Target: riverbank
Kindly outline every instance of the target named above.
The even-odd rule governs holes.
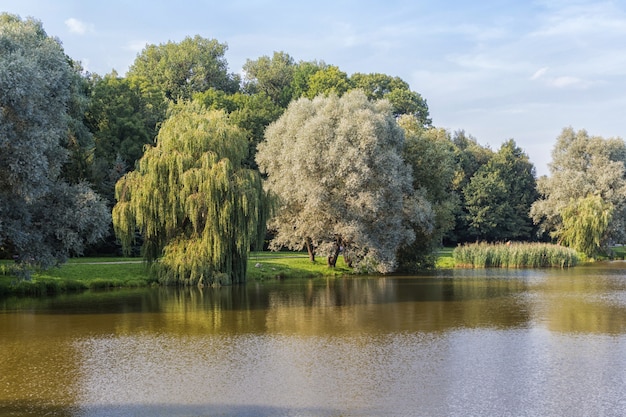
[[[98,258],[73,258],[60,267],[46,270],[33,272],[30,280],[20,280],[15,277],[0,274],[0,296],[12,295],[27,296],[49,295],[54,294],[114,288],[131,288],[153,286],[159,285],[147,266],[138,258],[96,257]],[[253,282],[273,279],[310,278],[351,274],[351,270],[339,259],[335,268],[329,268],[322,257],[312,264],[306,254],[290,252],[252,252],[249,257],[247,280]],[[8,265],[10,261],[5,261],[3,265]]]
[[[26,295],[33,296],[115,288],[130,288],[160,285],[140,258],[98,257],[95,258],[74,258],[60,267],[33,273],[30,280],[19,280],[15,277],[2,274],[2,265],[10,265],[10,261],[0,261],[0,296],[13,295],[22,296]],[[298,252],[252,252],[249,257],[247,278],[248,282],[258,282],[279,279],[311,278],[352,274],[352,270],[348,268],[340,257],[335,268],[329,268],[322,257],[311,263],[306,253]],[[456,267],[452,253],[455,248],[449,247],[439,250],[436,265],[436,269],[450,269]],[[626,253],[626,247],[620,246],[613,249],[615,258],[623,260]]]

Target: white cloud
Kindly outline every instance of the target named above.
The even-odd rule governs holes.
[[[530,80],[537,80],[544,76],[548,70],[548,67],[543,67],[538,70],[531,76]]]
[[[74,33],[82,35],[88,32],[93,32],[94,30],[93,25],[86,23],[74,18],[69,18],[64,22],[67,27],[71,33]]]
[[[587,87],[588,83],[581,79],[577,77],[569,76],[560,76],[562,77],[557,77],[551,80],[550,83],[553,86],[558,88],[577,87]]]

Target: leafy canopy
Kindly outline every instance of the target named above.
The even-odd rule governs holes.
[[[558,138],[552,153],[549,177],[543,177],[538,180],[538,190],[541,196],[532,206],[531,214],[541,233],[549,233],[563,242],[579,249],[589,256],[605,250],[613,242],[625,242],[626,236],[626,145],[621,138],[606,138],[591,136],[584,130],[575,131],[571,128],[565,128]]]
[[[302,98],[292,103],[281,117],[266,129],[266,140],[259,145],[257,162],[262,172],[267,175],[267,189],[279,199],[278,212],[269,225],[277,233],[271,244],[273,248],[285,247],[300,249],[307,246],[327,255],[332,266],[340,248],[356,268],[381,272],[390,272],[396,268],[396,251],[401,244],[410,243],[415,237],[410,221],[424,220],[425,227],[432,227],[430,206],[424,199],[413,195],[411,171],[403,159],[404,135],[393,116],[389,103],[385,101],[370,102],[362,91],[354,90],[340,97],[334,95],[317,97],[313,100]]]
[[[266,199],[258,172],[241,167],[248,150],[245,132],[230,123],[225,113],[206,109],[194,102],[176,106],[172,114],[163,124],[154,147],[149,147],[139,162],[138,169],[125,175],[116,185],[117,203],[113,210],[113,219],[116,233],[125,248],[130,248],[137,228],[144,239],[143,248],[145,258],[149,261],[161,258],[157,266],[162,281],[189,284],[227,284],[245,281],[247,255],[251,246],[265,231],[265,215]]]
[[[63,146],[68,144],[70,134],[76,134],[79,128],[69,111],[84,98],[74,96],[82,92],[76,88],[76,73],[58,41],[47,36],[40,23],[32,19],[23,20],[11,14],[0,14],[0,251],[17,257],[18,261],[31,265],[45,267],[64,261],[69,255],[81,253],[86,245],[104,236],[110,223],[110,216],[104,203],[85,183],[70,185],[61,176],[64,166],[68,161],[68,150]]]

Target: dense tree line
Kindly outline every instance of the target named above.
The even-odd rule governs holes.
[[[0,14],[0,253],[36,265],[47,266],[86,251],[99,252],[141,247],[147,260],[161,259],[160,268],[165,280],[189,282],[236,282],[244,277],[247,252],[267,230],[273,248],[308,249],[311,259],[321,253],[332,266],[341,252],[355,268],[385,272],[432,266],[437,247],[471,241],[554,240],[592,256],[624,241],[626,208],[626,146],[621,139],[603,139],[566,128],[556,142],[549,177],[537,178],[527,154],[510,138],[497,151],[481,145],[470,135],[433,126],[426,100],[399,77],[383,74],[347,73],[322,61],[298,61],[283,51],[245,62],[242,77],[229,72],[225,44],[198,36],[145,47],[124,77],[113,71],[107,75],[89,74],[64,53],[60,43],[47,35],[39,21]]]

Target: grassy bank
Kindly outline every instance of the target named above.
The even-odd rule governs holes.
[[[11,265],[9,261],[0,262],[0,295],[43,295],[74,292],[93,289],[144,287],[157,284],[146,267],[138,258],[74,258],[61,267],[33,273],[31,280],[19,280],[15,277],[5,274]],[[468,267],[518,267],[573,266],[577,261],[574,251],[554,245],[536,244],[494,245],[482,244],[472,244],[454,248],[442,248],[438,254],[437,269],[453,268],[458,265]],[[340,256],[335,269],[327,267],[325,258],[321,257],[312,264],[305,253],[283,252],[252,252],[248,258],[248,282],[279,279],[310,278],[351,274],[352,270],[348,268]]]
[[[153,282],[144,264],[137,259],[121,258],[76,258],[58,268],[51,268],[47,270],[33,272],[30,280],[18,279],[14,276],[0,274],[0,295],[12,294],[17,295],[44,295],[82,291],[88,289],[101,289],[121,287],[137,287],[148,286]],[[4,263],[5,268],[8,263]]]
[[[24,295],[35,296],[74,292],[95,289],[144,287],[157,284],[144,264],[138,258],[75,258],[60,267],[32,273],[31,280],[21,280],[6,274],[12,262],[8,261],[0,262],[0,295]],[[248,281],[261,281],[273,279],[296,278],[306,278],[350,274],[352,270],[345,266],[342,257],[338,260],[336,268],[328,268],[323,257],[312,264],[306,254],[289,252],[252,252],[248,261]]]

